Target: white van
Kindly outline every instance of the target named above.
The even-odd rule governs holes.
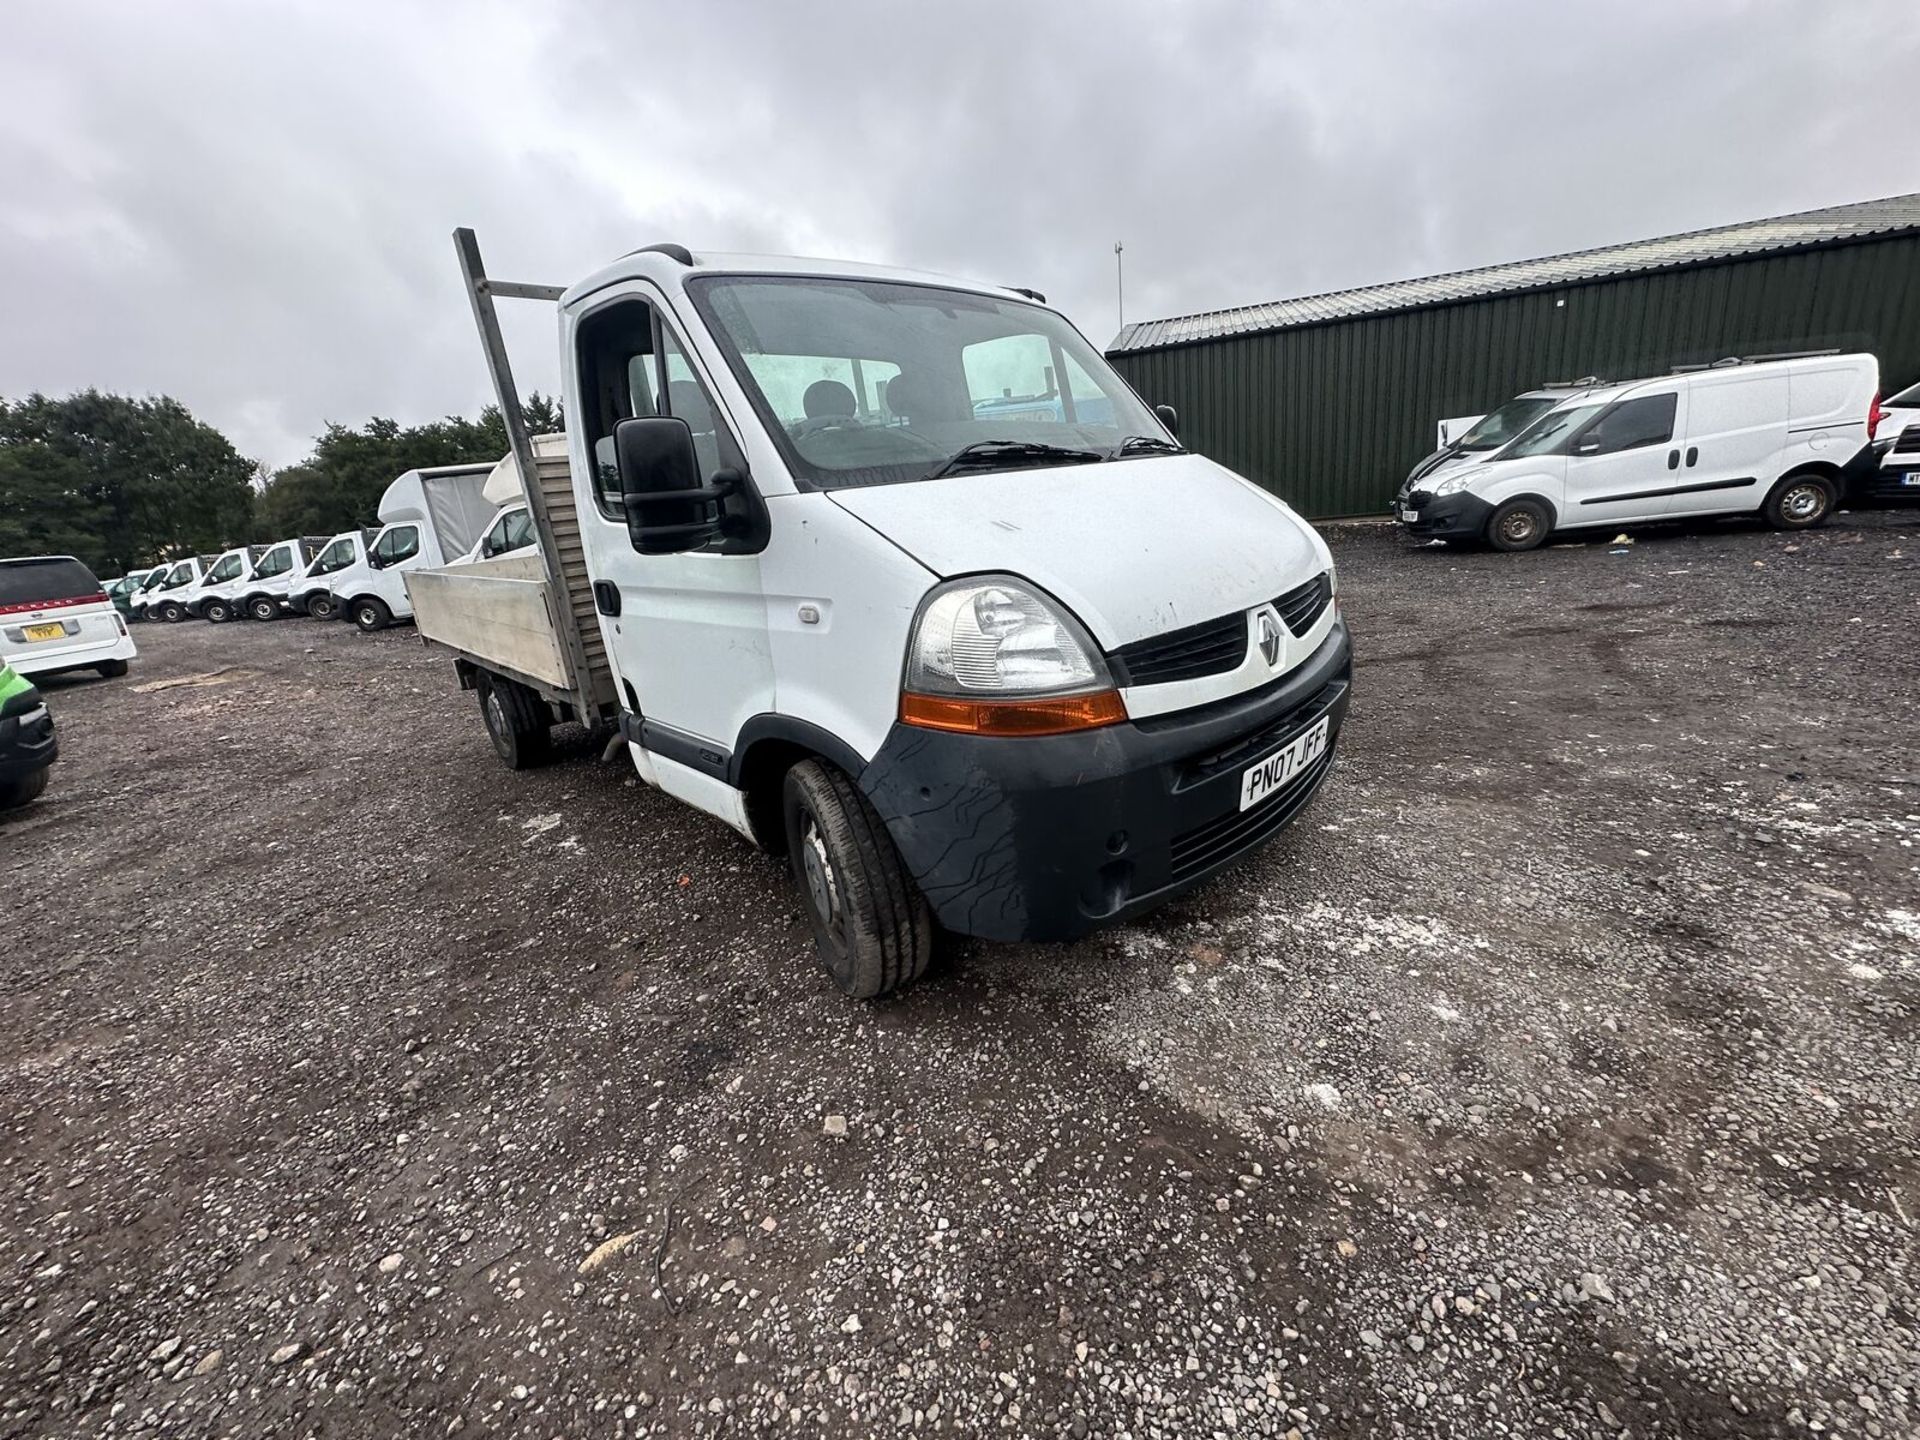
[[[1563,384],[1549,385],[1517,395],[1485,415],[1440,423],[1442,438],[1439,448],[1422,458],[1411,470],[1396,495],[1395,506],[1424,479],[1460,464],[1475,463],[1496,453],[1546,413],[1600,386],[1598,380],[1590,378]]]
[[[345,531],[324,542],[316,556],[289,585],[286,604],[290,611],[320,619],[335,618],[336,604],[329,587],[333,576],[363,562],[367,544],[377,533],[373,528]]]
[[[524,501],[504,506],[497,513],[494,521],[469,551],[449,564],[458,565],[530,552],[538,546],[529,507]]]
[[[1032,292],[819,259],[695,255],[676,245],[638,250],[569,289],[488,283],[470,230],[455,240],[540,539],[534,553],[409,575],[420,634],[451,651],[503,761],[517,768],[538,759],[557,720],[618,724],[639,777],[789,858],[827,971],[847,993],[871,997],[914,979],[927,964],[934,925],[994,940],[1063,940],[1135,916],[1211,876],[1291,823],[1328,773],[1348,701],[1352,658],[1327,545],[1282,500],[1176,443],[1171,410],[1150,410],[1072,325]],[[500,294],[559,299],[567,456],[532,456],[493,307]]]
[[[492,521],[494,508],[483,496],[484,484],[494,465],[479,464],[408,470],[391,483],[382,497],[378,511],[383,526],[366,546],[361,560],[329,577],[334,618],[349,620],[364,632],[377,631],[413,615],[404,580],[408,571],[441,566],[471,549]]]
[[[201,581],[216,557],[196,554],[162,568],[164,574],[158,583],[142,590],[133,603],[138,613],[149,619],[170,623],[184,620],[188,614],[184,601],[185,596]]]
[[[237,610],[258,622],[278,619],[288,607],[288,597],[294,583],[301,579],[327,543],[325,536],[303,536],[281,541],[265,548],[237,589]]]
[[[225,623],[241,613],[238,594],[252,565],[264,552],[264,547],[240,546],[220,554],[207,569],[205,574],[181,595],[180,600],[188,615],[215,623]]]
[[[87,566],[70,555],[0,559],[0,660],[22,675],[41,675],[92,668],[105,677],[124,675],[137,650],[126,623]]]
[[[1483,540],[1501,550],[1534,549],[1554,531],[1706,516],[1759,514],[1777,527],[1799,529],[1823,523],[1839,499],[1844,475],[1870,443],[1879,364],[1872,355],[1852,354],[1727,362],[1683,373],[1595,388],[1545,414],[1519,436],[1477,464],[1456,466],[1427,477],[1401,499],[1398,517],[1414,537]]]

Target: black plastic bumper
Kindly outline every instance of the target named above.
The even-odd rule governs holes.
[[[1488,502],[1467,492],[1435,497],[1423,492],[1416,491],[1396,503],[1395,515],[1409,534],[1419,538],[1479,538],[1483,536],[1494,507]],[[1404,518],[1410,509],[1417,516],[1412,521]]]
[[[10,783],[51,764],[58,758],[58,743],[52,716],[44,711],[32,721],[25,720],[27,712],[41,709],[43,702],[38,690],[30,690],[12,698],[0,715],[0,783]]]
[[[1920,502],[1920,465],[1912,469],[1876,469],[1858,478],[1855,483],[1854,498],[1893,502]]]
[[[942,926],[990,940],[1068,940],[1143,912],[1205,879],[1278,832],[1304,807],[1331,767],[1351,688],[1351,646],[1344,623],[1338,621],[1327,639],[1301,667],[1269,687],[1195,710],[1068,735],[1024,739],[971,736],[895,725],[859,780]],[[1241,778],[1248,767],[1319,723],[1324,716],[1330,725],[1326,750],[1280,790],[1244,811],[1239,809]]]

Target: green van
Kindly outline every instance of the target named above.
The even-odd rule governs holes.
[[[51,715],[36,687],[0,661],[0,812],[26,805],[44,791],[49,768],[57,757],[57,740]]]

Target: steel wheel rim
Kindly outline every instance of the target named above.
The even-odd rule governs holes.
[[[831,934],[838,938],[842,936],[842,920],[837,878],[816,818],[809,812],[805,817],[801,841],[802,869],[811,904]]]
[[[503,705],[497,691],[489,690],[485,702],[485,716],[496,747],[504,754],[507,747],[508,726]]]
[[[1503,538],[1512,543],[1520,543],[1532,538],[1537,528],[1535,518],[1530,512],[1516,511],[1504,517],[1501,523],[1501,533]]]
[[[1823,488],[1810,483],[1802,483],[1791,488],[1782,499],[1782,512],[1790,519],[1801,521],[1817,517],[1824,507],[1825,496]]]

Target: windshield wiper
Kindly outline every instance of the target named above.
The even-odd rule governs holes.
[[[925,480],[940,478],[961,469],[1011,467],[1030,464],[1099,462],[1107,458],[1100,452],[1025,441],[992,439],[972,443],[963,447],[921,478]]]
[[[1135,435],[1124,438],[1113,452],[1115,457],[1137,454],[1182,454],[1187,453],[1183,446],[1154,436]]]

